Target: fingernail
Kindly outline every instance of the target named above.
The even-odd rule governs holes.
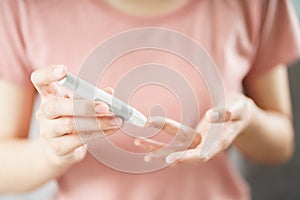
[[[169,155],[168,155],[165,160],[166,163],[168,164],[172,164],[173,163],[181,157],[182,153],[173,153]]]
[[[211,110],[209,111],[208,111],[207,115],[209,120],[212,122],[216,122],[219,121],[220,116],[219,112]]]
[[[150,155],[145,155],[144,157],[144,161],[148,163],[152,160],[152,156]]]
[[[119,117],[115,117],[115,118],[110,120],[109,123],[111,126],[121,126],[123,124],[123,120]]]
[[[97,105],[95,108],[95,112],[99,114],[103,114],[107,112],[109,111],[107,110],[109,110],[107,105],[106,105],[100,104],[102,105]]]
[[[62,75],[65,70],[65,66],[61,65],[56,66],[53,70],[53,72],[55,76],[59,76]]]
[[[141,141],[137,139],[134,140],[134,145],[136,146],[140,146],[141,145]]]

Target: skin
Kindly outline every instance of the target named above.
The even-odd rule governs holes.
[[[194,132],[189,129],[183,128],[181,124],[170,119],[153,119],[151,126],[159,127],[166,133],[179,138],[181,134],[186,138],[196,136],[193,142],[188,150],[181,151],[180,148],[186,141],[178,141],[180,145],[178,147],[172,146],[164,149],[165,153],[159,150],[167,145],[154,140],[142,138],[137,138],[135,144],[151,152],[145,158],[146,162],[152,159],[165,159],[166,162],[171,164],[178,163],[202,163],[206,162],[220,152],[226,149],[231,145],[236,145],[239,150],[248,158],[258,163],[265,164],[277,164],[282,163],[291,158],[294,148],[293,140],[294,136],[291,115],[287,71],[285,66],[279,65],[272,70],[256,78],[246,77],[245,82],[245,90],[248,97],[243,94],[233,94],[229,97],[226,108],[213,108],[207,111],[206,116],[202,119],[197,128]],[[204,142],[210,126],[217,126],[223,123],[223,128],[221,132],[221,136],[217,141],[216,145],[213,149]],[[219,113],[219,119],[215,118],[213,113]],[[169,153],[172,148],[173,153]],[[209,153],[205,149],[211,150]]]
[[[119,121],[110,115],[105,104],[85,101],[76,102],[84,108],[84,112],[74,115],[73,104],[69,97],[68,91],[60,90],[55,82],[65,76],[67,68],[61,66],[52,66],[39,69],[32,74],[32,81],[34,85],[25,88],[0,80],[0,90],[5,92],[0,93],[0,158],[1,162],[0,169],[0,192],[21,192],[33,189],[42,184],[63,174],[74,164],[82,161],[86,154],[86,150],[79,138],[73,123],[73,119],[94,122],[95,114],[99,126],[106,135],[113,134],[123,123],[110,123],[110,120]],[[202,163],[208,160],[231,145],[236,145],[247,157],[260,163],[269,164],[281,163],[287,160],[292,156],[293,148],[293,132],[291,120],[290,102],[286,69],[282,66],[278,66],[271,71],[255,78],[247,77],[245,81],[246,96],[242,94],[232,94],[228,99],[226,108],[220,109],[212,108],[200,123],[197,130],[193,130],[188,127],[182,129],[180,123],[168,119],[154,118],[149,125],[154,127],[161,128],[167,133],[175,136],[179,143],[185,143],[184,138],[195,137],[189,149],[184,151],[178,146],[172,147],[169,152],[161,155],[168,163],[184,162],[193,163]],[[166,13],[183,5],[184,0],[173,1],[147,0],[105,0],[117,9],[139,16],[152,16]],[[220,123],[214,116],[213,112],[218,112],[227,127],[217,145],[210,154],[203,156],[200,149],[204,149],[202,141],[205,139],[207,126]],[[40,137],[31,140],[27,139],[28,132],[33,106],[33,100],[35,89],[41,94],[42,101],[36,115],[40,128]],[[150,151],[147,161],[151,161],[156,153],[155,150],[165,145],[161,142],[143,138],[137,138],[135,144]],[[96,131],[94,126],[87,125],[84,129],[90,132],[91,137],[84,139],[85,143],[103,136]],[[112,89],[105,89],[111,93]]]
[[[25,138],[28,132],[29,122],[31,114],[33,100],[34,88],[30,87],[25,90],[6,82],[0,82],[0,90],[7,92],[1,94],[1,119],[0,158],[3,162],[0,167],[0,192],[23,192],[34,188],[52,179],[59,177],[70,167],[74,164],[83,160],[86,154],[86,150],[83,146],[84,144],[103,137],[103,133],[108,136],[113,133],[121,127],[123,122],[120,118],[116,118],[109,113],[107,105],[101,102],[93,102],[85,100],[71,100],[67,91],[57,85],[57,81],[61,80],[66,75],[67,69],[63,66],[59,65],[39,69],[34,72],[31,77],[34,86],[41,96],[41,104],[36,114],[40,129],[40,133],[38,138],[31,140]],[[81,131],[89,131],[89,137],[80,139],[75,126],[75,120],[84,122],[84,126],[80,127]],[[74,115],[73,105],[84,109],[77,109]],[[107,88],[106,91],[111,93],[112,89]],[[17,178],[18,184],[15,183]],[[96,119],[97,124],[94,123]]]

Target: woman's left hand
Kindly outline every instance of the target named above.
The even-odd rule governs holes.
[[[241,94],[238,94],[231,98],[225,108],[213,108],[207,111],[205,116],[201,121],[197,127],[196,130],[185,126],[173,120],[159,117],[153,117],[149,126],[159,128],[163,131],[175,137],[176,144],[171,145],[147,138],[136,138],[134,144],[145,149],[149,152],[145,157],[145,161],[150,161],[158,158],[163,159],[169,164],[176,163],[202,163],[207,161],[220,152],[228,148],[234,142],[235,138],[247,128],[251,122],[252,115],[255,104],[251,99]],[[189,141],[190,144],[187,146],[185,141]]]

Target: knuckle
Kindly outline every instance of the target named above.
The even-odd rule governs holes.
[[[62,156],[66,155],[82,145],[81,141],[80,143],[76,136],[64,136],[58,139],[52,146],[53,150],[57,156]]]
[[[97,130],[105,131],[107,130],[111,130],[118,129],[119,126],[110,120],[112,120],[112,118],[100,118],[102,119],[97,119],[97,121],[98,127],[94,127],[98,129]]]
[[[102,138],[104,136],[108,136],[112,135],[118,131],[118,129],[112,129],[110,130],[106,130],[101,132],[102,134]]]
[[[80,143],[83,144],[87,144],[99,139],[102,139],[108,136],[106,132],[107,131],[87,131],[80,133],[80,136],[78,135]]]
[[[48,135],[48,131],[49,129],[47,127],[47,123],[46,119],[42,118],[40,118],[36,121],[38,121],[39,131],[39,133],[42,137],[47,138],[46,136]]]
[[[52,143],[52,148],[55,153],[55,154],[60,156],[65,155],[65,150],[66,152],[64,145],[61,144],[63,143],[54,143],[53,145]]]
[[[50,130],[46,124],[44,123],[46,122],[44,122],[40,124],[40,135],[45,139],[48,141],[51,140],[51,139],[53,136],[52,132]]]
[[[56,101],[52,99],[50,100],[48,100],[42,107],[43,113],[45,113],[47,117],[52,117],[56,115],[57,114],[57,110]]]
[[[41,129],[40,134],[44,139],[48,139],[48,135],[46,131],[42,130]]]
[[[255,106],[255,103],[253,99],[249,98],[248,97],[245,104],[249,107],[253,106],[254,104]]]
[[[72,111],[75,112],[76,114],[83,115],[87,115],[91,116],[95,115],[95,107],[93,102],[84,100],[75,100],[72,102],[68,102],[74,105],[73,106],[75,109]]]
[[[103,131],[107,129],[110,129],[111,127],[110,122],[108,122],[112,119],[108,118],[97,118],[96,121],[98,126],[97,129]]]
[[[74,127],[73,124],[73,119],[71,118],[62,118],[59,125],[56,127],[60,130],[58,130],[59,132],[68,133],[72,132],[74,128],[72,127]]]
[[[42,117],[42,113],[40,109],[39,108],[35,114],[35,117],[37,121],[41,121],[40,120]]]

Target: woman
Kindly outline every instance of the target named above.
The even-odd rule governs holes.
[[[275,1],[208,1],[186,0],[167,1],[151,0],[116,0],[62,1],[11,1],[1,1],[1,35],[0,61],[1,69],[1,103],[0,188],[0,192],[19,192],[32,189],[52,179],[57,179],[59,186],[58,199],[84,199],[88,198],[115,199],[250,199],[246,185],[232,168],[224,150],[233,144],[250,159],[262,164],[275,164],[284,162],[292,156],[293,148],[293,134],[286,68],[286,64],[299,57],[299,28],[290,2],[281,0]],[[82,61],[95,46],[109,37],[127,30],[149,26],[166,28],[181,32],[189,36],[203,46],[219,68],[228,101],[224,118],[228,129],[224,129],[219,143],[209,155],[201,156],[201,141],[205,136],[206,130],[198,130],[200,137],[191,148],[179,156],[177,150],[167,155],[166,160],[170,164],[177,160],[180,164],[147,174],[133,174],[120,172],[100,164],[87,153],[77,133],[73,119],[86,118],[86,112],[73,116],[73,102],[63,94],[61,89],[52,86],[66,75],[67,70],[77,74]],[[121,75],[130,71],[130,66],[138,65],[147,61],[162,63],[173,66],[191,80],[191,85],[197,92],[197,97],[206,99],[199,105],[203,110],[208,110],[202,120],[195,118],[200,127],[212,124],[223,114],[213,108],[209,111],[208,94],[200,91],[204,84],[185,68],[180,68],[176,63],[187,65],[169,55],[147,52],[138,59],[122,58],[119,64],[126,67],[116,67],[106,76],[103,86],[113,86]],[[105,115],[97,118],[104,132],[108,134],[115,133],[112,137],[125,148],[133,148],[133,139],[121,135],[119,129],[124,122],[108,115],[108,107],[101,102],[96,104],[83,100],[83,105],[94,109],[96,113]],[[158,93],[156,101],[165,103],[169,119],[162,127],[163,131],[172,135],[178,126],[174,120],[180,121],[175,101],[165,102],[169,95],[154,87],[145,92],[154,91]],[[41,96],[41,105],[36,115],[40,126],[40,136],[32,140],[27,140],[35,88]],[[153,140],[137,139],[134,143],[144,148],[154,150],[164,145]],[[145,111],[154,100],[140,95],[139,102],[132,104]],[[102,149],[105,154],[109,154],[109,150]],[[196,166],[190,163],[204,163]],[[62,62],[65,66],[54,64]]]

